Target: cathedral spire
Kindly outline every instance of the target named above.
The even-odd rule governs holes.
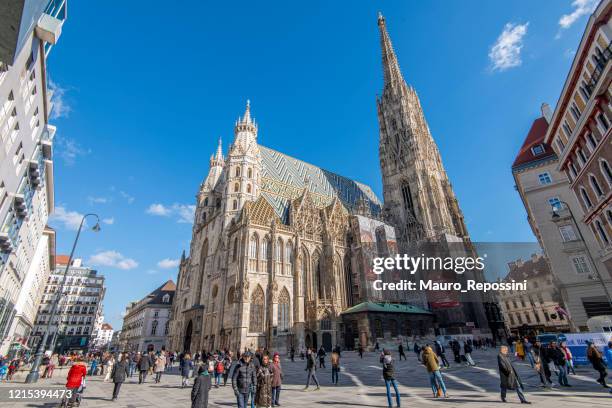
[[[224,165],[224,160],[222,148],[222,140],[220,136],[218,140],[218,145],[216,153],[213,155],[211,155],[210,162],[210,166],[211,168],[216,166],[221,167],[225,166]]]
[[[379,11],[378,18],[378,24],[380,32],[380,37],[382,54],[382,58],[384,78],[384,85],[386,86],[393,83],[400,83],[404,80],[402,76],[395,52],[394,51],[392,43],[386,28],[385,17]]]
[[[250,107],[250,100],[247,99],[246,107],[245,112],[243,116],[238,118],[235,125],[235,130],[236,140],[238,140],[240,135],[249,135],[248,139],[252,139],[256,140],[257,134],[257,125],[254,119],[251,118]]]

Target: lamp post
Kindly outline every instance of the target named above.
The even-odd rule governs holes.
[[[99,215],[90,213],[83,216],[78,229],[64,273],[62,282],[59,290],[56,294],[56,298],[52,304],[50,316],[45,329],[43,336],[36,349],[35,358],[30,371],[26,378],[25,383],[37,383],[39,376],[39,368],[42,360],[42,356],[44,352],[49,334],[49,330],[54,318],[62,296],[67,278],[69,268],[72,262],[73,257],[80,234],[86,218],[92,216],[96,218],[96,223],[92,229],[95,232],[100,231]],[[51,344],[51,351],[55,346],[56,336],[54,333]],[[59,330],[59,324],[56,330]]]
[[[577,228],[580,239],[584,244],[587,254],[595,270],[596,276],[602,287],[610,305],[612,306],[612,298],[600,273],[596,263],[584,238],[583,234],[570,207],[567,203],[563,201],[558,202],[565,207],[568,211],[571,219],[573,223]],[[552,205],[553,214],[551,219],[554,221],[558,220],[560,216],[558,212],[560,210],[559,206]]]

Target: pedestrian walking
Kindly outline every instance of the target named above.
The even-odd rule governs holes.
[[[573,355],[570,350],[565,341],[561,341],[560,347],[563,352],[565,356],[566,364],[566,372],[569,376],[570,372],[574,375],[576,374],[573,362]]]
[[[181,386],[183,388],[188,385],[189,381],[190,374],[193,369],[193,363],[191,359],[191,355],[187,352],[183,357],[183,358],[181,362],[180,369],[182,379]],[[203,368],[206,369],[206,367]]]
[[[97,359],[95,358],[94,358],[91,363],[89,371],[89,375],[91,376],[95,376],[97,371],[98,363]]]
[[[533,353],[533,346],[532,344],[527,337],[525,337],[523,346],[525,354],[529,363],[533,369],[535,365],[535,361]]]
[[[456,340],[451,340],[451,348],[453,352],[454,356],[454,361],[457,363],[461,363],[460,350],[460,346],[458,341]]]
[[[413,348],[413,350],[416,355],[420,363],[421,361],[421,348],[415,340],[415,342]]]
[[[215,379],[215,387],[217,388],[220,386],[222,377],[225,370],[225,365],[221,357],[222,356],[218,356],[215,363],[215,373],[214,371]]]
[[[319,359],[319,368],[325,368],[325,362],[326,352],[322,345],[321,346],[317,353],[317,355]]]
[[[68,402],[68,406],[80,406],[80,395],[82,394],[84,385],[85,378],[87,374],[87,369],[86,365],[83,361],[79,356],[75,361],[68,372],[67,376],[66,389],[70,391],[70,396]]]
[[[311,379],[313,380],[316,385],[316,391],[320,390],[320,386],[316,374],[316,365],[314,353],[309,347],[307,350],[306,357],[307,365],[305,371],[307,371],[307,382],[304,391],[306,391],[309,387]]]
[[[334,350],[331,355],[332,380],[332,384],[336,385],[338,384],[340,368],[340,353],[336,350]]]
[[[290,359],[293,363],[295,360],[294,361],[295,356],[295,348],[292,346],[290,350]]]
[[[385,349],[382,363],[383,373],[383,378],[385,382],[388,407],[392,407],[391,387],[392,385],[395,393],[397,407],[401,407],[400,400],[400,395],[394,373],[394,363],[391,354],[388,350]]]
[[[198,370],[198,374],[195,380],[192,388],[191,395],[192,408],[207,408],[208,404],[209,392],[211,388],[211,379],[207,369],[203,366],[200,366]]]
[[[160,353],[158,353],[155,359],[154,367],[155,377],[155,383],[160,383],[161,381],[162,375],[165,370],[166,366],[166,358]]]
[[[442,363],[444,367],[448,368],[451,366],[450,365],[445,355],[445,349],[441,342],[437,340],[434,343],[436,355],[437,355],[439,359]]]
[[[130,359],[128,355],[124,354],[118,362],[113,365],[110,376],[114,384],[112,398],[113,401],[117,400],[121,387],[129,373],[129,369]]]
[[[504,345],[500,347],[500,352],[498,356],[498,367],[500,375],[500,393],[502,402],[506,402],[506,398],[507,390],[516,390],[518,396],[522,404],[532,404],[526,400],[523,390],[523,385],[519,376],[516,370],[508,357],[508,347]]]
[[[378,341],[376,341],[374,349],[375,351],[379,351],[379,345]]]
[[[404,360],[407,360],[404,350],[403,343],[400,342],[399,346],[398,347],[399,359],[401,362],[403,356]]]
[[[132,377],[135,371],[136,371],[137,361],[137,355],[132,353],[130,357],[129,364],[129,377]]]
[[[231,352],[227,352],[224,357],[223,360],[224,367],[223,378],[223,386],[226,386],[232,364]]]
[[[472,348],[472,346],[469,341],[465,341],[464,344],[464,353],[466,360],[467,365],[472,366],[476,366],[476,365],[471,356]]]
[[[258,408],[270,408],[272,405],[272,386],[274,375],[274,366],[270,363],[268,354],[264,354],[262,357],[262,362],[257,372],[257,389],[255,401]]]
[[[359,345],[358,350],[359,355],[362,360],[363,358],[363,354],[364,350],[362,345]]]
[[[534,355],[536,363],[534,367],[535,367],[539,374],[541,383],[544,386],[552,386],[551,373],[549,363],[550,365],[550,354],[547,348],[542,345],[539,341],[536,341],[534,345]]]
[[[444,396],[444,398],[448,398],[448,396],[444,381],[442,376],[440,370],[439,360],[437,355],[429,345],[425,345],[422,355],[423,363],[429,374],[430,379],[430,383],[432,390],[434,399],[440,396]]]
[[[273,369],[272,392],[272,407],[276,406],[280,406],[280,395],[283,378],[283,373],[279,354],[275,353],[273,357]]]
[[[235,367],[232,376],[232,387],[237,400],[237,408],[246,408],[249,400],[249,393],[256,393],[257,381],[255,366],[251,363],[252,357],[252,353],[248,351],[242,354],[241,358]],[[254,408],[254,402],[252,398],[251,403],[251,407]]]
[[[151,362],[148,355],[146,354],[142,354],[137,364],[137,367],[139,371],[139,384],[145,383],[148,372],[151,366]]]
[[[115,361],[114,362],[114,358],[111,354],[111,356],[108,356],[104,365],[105,365],[105,370],[106,374],[104,380],[104,382],[109,382],[111,379],[111,375]]]
[[[558,370],[558,381],[560,386],[570,387],[567,377],[566,366],[566,360],[564,351],[558,346],[557,346],[556,342],[552,342],[551,357],[554,363]]]
[[[596,346],[593,342],[587,341],[587,357],[590,362],[595,370],[599,373],[599,377],[596,382],[600,383],[604,388],[610,388],[606,383],[605,379],[607,375],[606,367],[603,361],[602,355],[599,351]]]

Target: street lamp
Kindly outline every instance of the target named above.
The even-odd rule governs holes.
[[[567,203],[563,201],[559,201],[559,204],[565,207],[568,211],[571,219],[573,223],[576,227],[581,241],[583,242],[586,249],[586,252],[595,270],[596,276],[602,287],[611,306],[612,306],[612,298],[599,271],[598,267],[583,236],[581,229],[578,224],[570,207]],[[560,210],[560,206],[556,205],[551,205],[553,211],[552,218],[553,221],[556,221],[560,219],[560,216],[558,212]]]
[[[44,334],[36,349],[35,358],[30,371],[26,378],[25,383],[36,383],[39,377],[39,369],[49,333],[49,330],[55,316],[59,303],[64,291],[64,287],[66,282],[69,268],[72,262],[73,257],[80,234],[86,218],[91,216],[96,218],[96,224],[91,228],[95,232],[100,231],[99,215],[90,213],[83,216],[78,229],[66,267],[64,273],[63,279],[59,290],[55,295],[59,294],[54,301],[51,308],[51,313],[45,329]],[[55,333],[51,343],[51,350],[54,350],[56,338]],[[59,330],[59,324],[56,330]]]

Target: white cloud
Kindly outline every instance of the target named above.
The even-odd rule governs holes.
[[[522,24],[517,24],[507,23],[502,32],[495,43],[491,48],[489,52],[489,58],[491,62],[491,67],[493,71],[503,71],[513,67],[520,66],[522,62],[521,57],[521,50],[523,46],[523,38],[527,32],[528,23]]]
[[[77,230],[82,220],[83,214],[79,213],[75,211],[71,211],[67,210],[64,206],[56,206],[53,213],[50,218],[50,223],[56,223],[60,224],[64,228],[70,230]]]
[[[596,8],[600,0],[574,0],[572,3],[573,10],[570,14],[566,14],[562,16],[559,20],[559,24],[562,29],[566,29],[570,27],[582,16],[591,14]]]
[[[157,263],[157,267],[164,269],[169,269],[178,267],[179,263],[179,259],[173,259],[165,258]]]
[[[68,117],[72,110],[65,98],[66,90],[56,83],[49,79],[48,84],[49,91],[52,92],[51,103],[52,101],[52,109],[50,115],[50,119],[57,119],[63,117]]]
[[[125,198],[128,204],[132,204],[134,202],[135,198],[124,191],[120,191],[120,195],[124,198]]]
[[[160,203],[154,203],[149,206],[145,212],[151,215],[170,217],[176,217],[178,223],[192,223],[193,221],[195,209],[195,205],[191,205],[174,203],[170,206],[166,206]]]
[[[124,256],[120,253],[113,250],[99,252],[90,257],[88,262],[93,265],[102,266],[106,266],[119,269],[125,270],[129,270],[138,267],[138,263],[134,259],[128,258]]]
[[[152,269],[150,269],[146,271],[147,274],[152,275],[159,273],[157,272],[159,271]]]
[[[115,221],[113,216],[108,218],[101,219],[103,220],[101,221],[105,224],[109,225],[113,225]]]
[[[88,200],[90,204],[103,204],[108,202],[109,200],[108,198],[104,197],[98,197],[88,196],[87,200]]]
[[[57,138],[56,145],[57,149],[57,153],[66,165],[70,166],[75,164],[76,160],[80,157],[91,153],[91,150],[86,149],[79,145],[75,140],[66,138]]]
[[[171,209],[164,206],[164,205],[157,203],[155,203],[150,205],[146,211],[147,213],[151,215],[162,216],[169,216],[171,213]]]

